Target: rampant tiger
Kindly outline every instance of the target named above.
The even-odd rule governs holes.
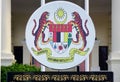
[[[87,42],[86,38],[89,34],[89,31],[86,25],[86,24],[88,20],[85,20],[85,21],[84,25],[87,32],[84,31],[82,24],[82,20],[80,16],[77,12],[73,12],[72,14],[74,21],[73,22],[76,26],[77,24],[78,30],[79,28],[80,35],[83,41],[83,45],[82,48],[79,49],[82,50],[86,47]],[[77,33],[76,37],[79,37],[79,33]]]
[[[48,12],[45,12],[41,16],[39,20],[39,25],[38,25],[38,29],[35,31],[37,24],[35,19],[33,20],[35,25],[34,25],[34,28],[33,27],[32,34],[33,36],[35,36],[34,44],[37,49],[37,50],[41,50],[41,49],[38,43],[38,42],[40,35],[42,35],[42,42],[44,42],[44,43],[47,42],[50,39],[48,38],[48,40],[47,41],[44,41],[44,38],[45,38],[45,34],[44,34],[43,30],[45,30],[45,28],[47,28],[47,25],[49,24],[52,23],[50,20],[47,20],[48,19],[49,13]],[[35,31],[35,32],[34,31]]]

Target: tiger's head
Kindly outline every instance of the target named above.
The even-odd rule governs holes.
[[[48,19],[49,15],[49,12],[45,11],[41,16],[41,18],[43,18]]]
[[[74,12],[72,14],[73,19],[78,20],[82,19],[81,18],[79,14],[80,13]]]

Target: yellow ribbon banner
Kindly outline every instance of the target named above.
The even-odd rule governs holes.
[[[83,51],[76,48],[72,48],[69,53],[71,55],[68,57],[53,57],[52,55],[52,51],[48,48],[43,48],[42,50],[38,51],[33,48],[32,49],[33,53],[36,55],[41,55],[46,54],[47,58],[48,61],[51,62],[63,63],[72,62],[74,59],[74,55],[77,54],[81,56],[85,56],[89,50],[89,47],[87,50]]]

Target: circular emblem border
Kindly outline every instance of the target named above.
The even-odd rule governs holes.
[[[50,68],[57,69],[65,69],[70,68],[76,66],[86,59],[86,57],[88,57],[91,52],[94,45],[95,37],[95,31],[93,23],[91,19],[87,13],[82,8],[75,4],[70,2],[64,1],[54,1],[48,3],[43,6],[40,7],[33,13],[28,21],[26,28],[26,33],[25,35],[26,39],[26,43],[29,50],[32,55],[37,61],[46,66]],[[58,40],[63,38],[53,38],[56,36],[61,36],[62,32],[65,35],[66,32],[66,36],[64,38],[65,40],[70,42],[65,43],[60,40]],[[58,33],[55,36],[54,32]],[[72,35],[70,39],[68,36]],[[56,31],[52,29],[56,29],[58,31]],[[57,29],[60,28],[62,29]],[[75,33],[76,31],[76,35]],[[65,38],[66,37],[67,36],[67,38]],[[56,48],[55,46],[56,44]],[[66,46],[67,44],[67,48]]]

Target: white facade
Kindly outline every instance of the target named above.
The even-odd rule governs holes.
[[[111,16],[110,17],[110,12],[104,13],[99,11],[98,12],[99,8],[98,6],[102,7],[103,6],[93,4],[98,8],[96,11],[93,11],[95,7],[94,6],[93,8],[91,4],[90,6],[91,7],[90,14],[94,22],[96,29],[96,36],[100,42],[98,40],[95,44],[94,51],[93,49],[93,54],[91,58],[92,60],[91,59],[90,69],[93,70],[99,70],[99,62],[100,61],[96,61],[100,59],[98,57],[98,46],[109,46],[109,58],[107,62],[109,66],[109,71],[113,71],[114,73],[114,82],[120,82],[120,70],[119,72],[120,64],[120,31],[119,33],[120,26],[119,28],[120,24],[119,21],[120,17],[120,13],[118,9],[120,8],[120,1],[118,0],[112,0],[112,19],[110,20]],[[22,13],[20,9],[18,13],[17,11],[12,18],[11,15],[11,0],[1,0],[0,7],[1,5],[1,11],[2,13],[0,14],[1,18],[1,24],[0,22],[1,30],[1,65],[10,65],[15,62],[15,59],[12,50],[12,46],[23,46],[24,49],[26,49],[24,41],[24,38],[26,22],[28,19],[30,15],[30,12],[29,15],[26,11],[26,15],[22,10]],[[23,62],[24,64],[28,64],[29,59],[26,61],[24,61],[25,55],[23,55]],[[14,27],[11,27],[11,18],[13,19],[12,26]],[[28,53],[28,52],[24,50],[23,53]],[[98,58],[95,62],[93,61],[97,58]],[[22,0],[23,2],[26,0]],[[110,22],[111,21],[112,24],[110,24]],[[94,3],[94,0],[93,2],[90,3]],[[13,1],[17,2],[14,0],[13,0]],[[29,8],[28,11],[30,11]],[[77,69],[75,68],[74,68],[75,70]],[[32,3],[31,5],[33,6]],[[105,0],[101,0],[103,1]],[[24,8],[23,10],[25,10]],[[97,55],[95,55],[96,53]]]

